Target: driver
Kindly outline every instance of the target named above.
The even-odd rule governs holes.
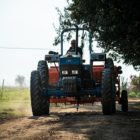
[[[71,43],[71,45],[68,51],[67,50],[67,54],[69,52],[75,52],[76,42],[76,40],[72,40]],[[83,53],[81,48],[79,47],[77,47],[77,53],[79,53],[82,58]]]

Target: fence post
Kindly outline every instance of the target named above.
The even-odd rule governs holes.
[[[3,98],[4,88],[4,79],[3,79],[1,92],[1,100]]]

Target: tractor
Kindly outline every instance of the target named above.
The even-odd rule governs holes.
[[[46,56],[45,54],[45,59],[38,62],[37,70],[32,71],[31,74],[30,87],[32,112],[34,116],[48,115],[50,111],[50,103],[65,103],[76,104],[78,109],[80,104],[84,104],[89,103],[93,104],[95,102],[101,102],[102,106],[102,111],[104,115],[110,115],[116,112],[116,101],[120,104],[123,112],[128,112],[128,99],[126,90],[120,91],[120,74],[122,73],[121,66],[115,66],[112,58],[107,58],[106,53],[97,53],[93,52],[91,48],[92,44],[92,38],[91,34],[89,30],[84,28],[80,28],[75,24],[71,27],[63,30],[61,34],[61,49],[60,54],[54,51],[50,51]],[[73,53],[63,54],[63,37],[66,32],[74,31],[76,35],[76,46],[78,46],[78,32],[82,30],[86,30],[89,34],[89,51],[90,57],[89,64],[85,64],[85,60],[77,53],[77,48]],[[103,65],[96,65],[95,61],[96,62],[103,62]],[[48,66],[49,63],[54,65]]]

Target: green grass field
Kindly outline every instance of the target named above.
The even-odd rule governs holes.
[[[23,89],[19,88],[7,87],[5,89],[4,87],[3,95],[0,91],[1,95],[0,93],[0,119],[10,118],[11,117],[15,117],[26,116],[27,114],[31,114],[30,99],[30,95],[29,91],[30,92],[28,88],[21,88]]]
[[[28,88],[24,88],[10,87],[5,87],[2,94],[0,91],[0,100],[8,100],[6,101],[11,100],[30,100],[29,88],[28,90]],[[0,90],[1,92],[1,88]]]

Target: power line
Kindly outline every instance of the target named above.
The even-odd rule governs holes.
[[[0,47],[0,49],[6,49],[13,50],[11,49],[18,50],[18,49],[21,50],[51,50],[47,48],[25,48],[13,47]]]
[[[16,47],[4,47],[0,46],[0,49],[11,50],[50,50],[48,51],[52,50],[56,50],[59,51],[61,49],[58,48],[54,48],[56,47],[52,48],[54,47],[50,48],[30,48]],[[65,49],[64,48],[64,50],[65,50]]]
[[[13,47],[0,47],[0,49],[16,49],[29,50],[49,50],[46,48],[25,48]]]

